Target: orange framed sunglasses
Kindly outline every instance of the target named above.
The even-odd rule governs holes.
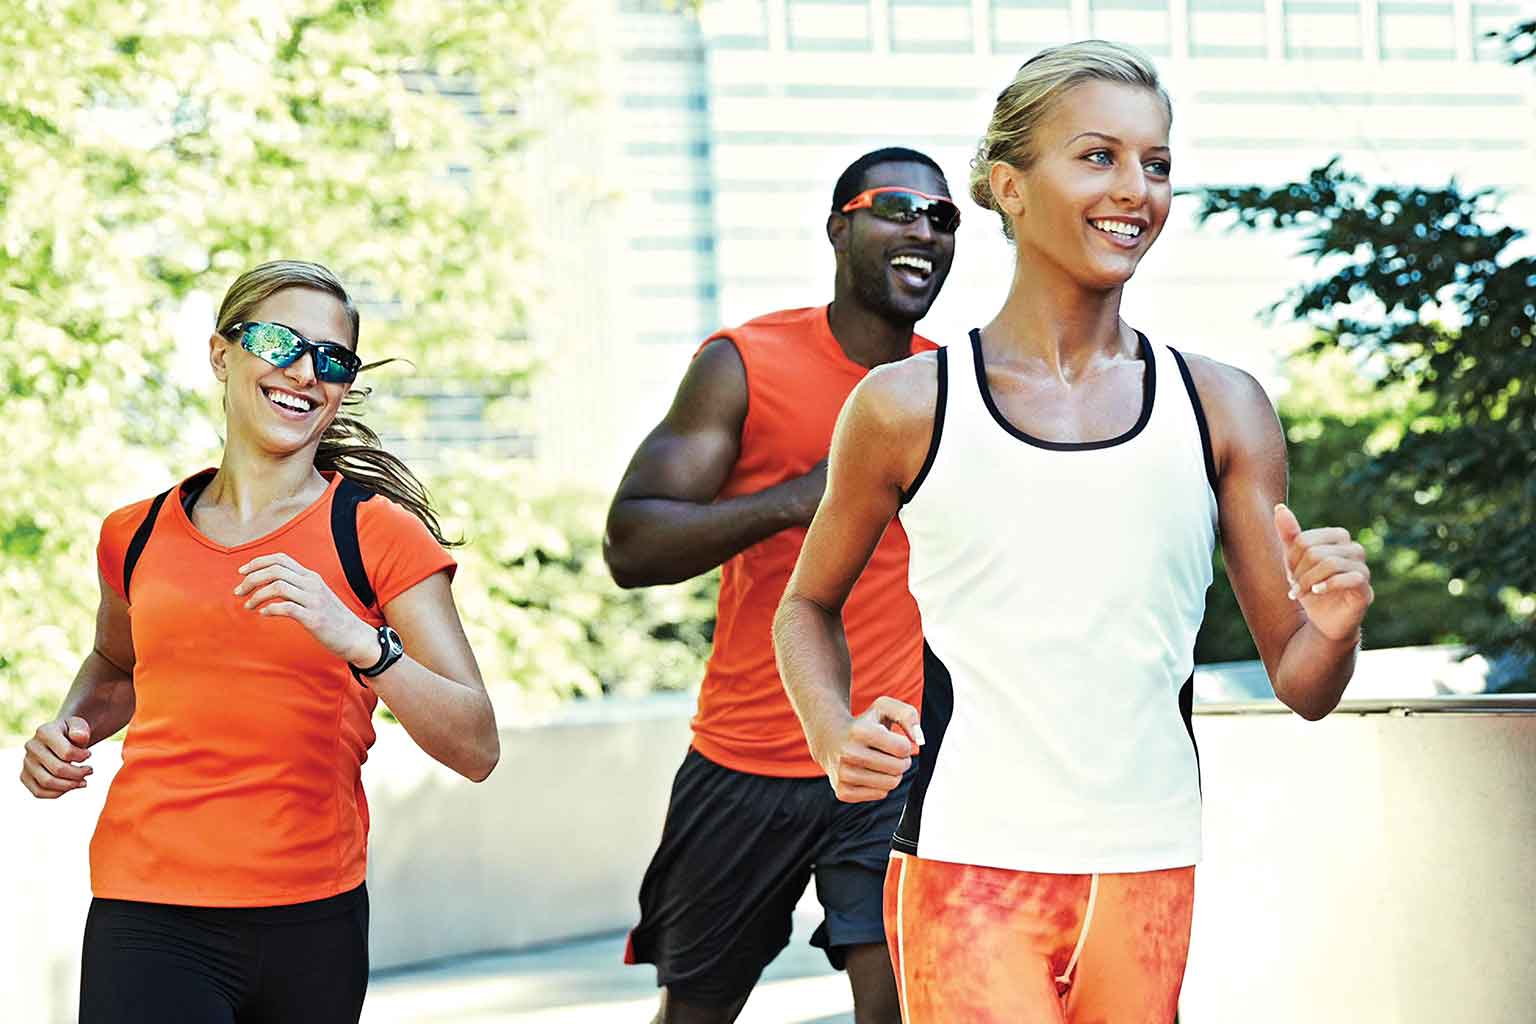
[[[934,229],[946,233],[953,233],[960,224],[960,211],[953,201],[945,197],[931,195],[906,187],[888,186],[869,189],[858,194],[841,207],[840,212],[846,214],[861,209],[869,209],[876,217],[897,223],[912,223],[920,216],[927,216]]]

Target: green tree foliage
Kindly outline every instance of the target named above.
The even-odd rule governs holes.
[[[443,474],[435,492],[449,528],[472,542],[455,553],[462,563],[454,590],[487,680],[518,680],[528,701],[692,688],[701,677],[713,635],[717,573],[672,586],[626,591],[614,586],[601,557],[601,539],[607,499],[593,495],[554,490],[540,483],[524,466],[465,462]]]
[[[1532,19],[1517,24],[1500,37],[1507,49],[1509,63],[1520,64],[1536,59],[1536,19]]]
[[[239,272],[265,259],[296,256],[325,262],[363,293],[365,357],[406,356],[438,376],[469,375],[526,391],[525,311],[536,296],[538,267],[529,230],[530,142],[539,110],[558,107],[584,89],[583,28],[562,0],[259,0],[123,3],[106,0],[17,0],[0,30],[0,324],[0,418],[7,436],[0,478],[0,731],[30,726],[56,703],[88,648],[97,593],[93,548],[101,515],[217,457],[218,392],[200,355],[177,351],[178,315],[190,299],[215,300]],[[473,545],[460,553],[466,577],[488,578],[493,564],[510,572],[489,598],[475,600],[465,620],[492,677],[560,693],[592,693],[630,677],[669,686],[694,670],[710,616],[693,612],[685,596],[599,596],[594,562],[599,526],[591,501],[563,520],[552,497],[533,504],[517,495],[529,485],[480,466],[432,479],[458,511],[450,515]],[[663,654],[639,650],[655,633]],[[668,635],[662,616],[686,623]]]
[[[1306,237],[1303,252],[1318,261],[1322,276],[1297,288],[1283,304],[1291,314],[1318,325],[1317,351],[1341,350],[1382,389],[1410,388],[1417,399],[1400,432],[1344,459],[1337,492],[1377,525],[1386,548],[1409,553],[1440,567],[1479,610],[1502,602],[1506,615],[1480,615],[1451,627],[1487,651],[1536,652],[1536,426],[1536,257],[1519,253],[1521,231],[1500,221],[1496,192],[1463,190],[1455,181],[1442,188],[1371,186],[1331,162],[1302,181],[1275,188],[1218,188],[1204,192],[1200,217],[1229,221],[1240,228],[1296,230]]]
[[[1425,413],[1429,400],[1408,384],[1379,387],[1359,373],[1349,357],[1336,349],[1293,359],[1288,368],[1289,386],[1277,404],[1288,442],[1290,466],[1290,504],[1304,524],[1343,525],[1366,547],[1377,598],[1364,623],[1365,645],[1376,648],[1429,644],[1464,644],[1487,634],[1505,618],[1503,605],[1480,590],[1455,582],[1445,567],[1422,559],[1417,551],[1389,543],[1385,509],[1363,498],[1351,484],[1380,451],[1395,445],[1407,426]],[[1199,663],[1254,659],[1258,655],[1218,558],[1218,569],[1207,603],[1207,614],[1195,646]]]

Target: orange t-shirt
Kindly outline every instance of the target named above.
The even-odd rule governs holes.
[[[781,531],[742,551],[723,565],[714,642],[692,727],[694,747],[707,758],[734,770],[777,777],[814,777],[823,773],[810,754],[800,723],[787,698],[776,667],[771,636],[772,621],[805,539],[805,527]],[[836,419],[848,395],[869,371],[848,359],[831,333],[827,306],[776,312],[712,336],[732,340],[746,369],[749,402],[737,460],[718,498],[756,493],[804,474],[828,454]],[[919,611],[907,588],[908,541],[899,521],[893,520],[844,606],[843,617],[852,663],[852,711],[860,714],[877,696],[890,695],[918,707],[922,683],[922,638]],[[938,347],[914,334],[913,354]]]
[[[348,608],[374,626],[384,623],[379,609],[437,571],[453,572],[455,563],[411,512],[378,494],[357,506],[357,532],[362,559],[378,603],[363,608],[347,583],[333,540],[330,510],[341,477],[327,472],[330,485],[318,501],[266,536],[232,548],[215,543],[194,528],[180,501],[186,481],[167,498],[130,580],[136,707],[123,744],[122,765],[111,785],[90,849],[92,888],[97,897],[196,906],[234,907],[287,905],[332,896],[358,886],[365,877],[368,811],[359,772],[375,736],[371,718],[378,698],[293,618],[260,616],[233,593],[241,565],[262,554],[283,552],[320,575]],[[122,597],[125,550],[151,503],[145,500],[115,511],[103,523],[97,556],[103,578]]]

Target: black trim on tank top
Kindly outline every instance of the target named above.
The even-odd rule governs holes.
[[[1185,359],[1177,349],[1168,348],[1175,360],[1192,404],[1202,445],[1206,474],[1213,493],[1218,493],[1217,486],[1218,475],[1216,469],[1211,438],[1207,418],[1200,398]]]
[[[924,461],[918,473],[907,489],[900,491],[900,504],[905,505],[911,501],[933,466],[940,444],[946,414],[948,385],[947,348],[941,348],[936,351],[937,373],[937,385],[936,406],[931,441]]]
[[[1136,331],[1139,342],[1139,358],[1144,363],[1143,399],[1139,418],[1128,431],[1114,438],[1083,442],[1059,442],[1038,438],[1018,428],[1007,419],[995,402],[988,385],[979,329],[973,328],[970,333],[978,387],[985,405],[994,420],[1010,435],[1033,446],[1053,451],[1080,451],[1104,449],[1128,442],[1141,433],[1150,420],[1154,406],[1156,387],[1156,360],[1149,341],[1140,331]]]
[[[1197,785],[1203,795],[1203,781],[1200,770],[1200,758],[1198,744],[1195,737],[1192,722],[1193,698],[1193,686],[1194,678],[1192,674],[1181,687],[1178,698],[1180,713],[1195,755],[1197,771]]]
[[[951,673],[925,641],[923,650],[924,684],[921,713],[921,726],[925,742],[919,754],[919,767],[899,823],[892,838],[892,849],[917,856],[922,812],[926,791],[931,781],[945,733],[953,714],[954,698]]]

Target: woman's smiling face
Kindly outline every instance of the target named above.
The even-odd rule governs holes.
[[[258,448],[276,454],[289,454],[316,443],[334,419],[351,385],[318,381],[314,373],[313,356],[309,351],[287,367],[278,368],[245,350],[237,341],[216,334],[212,340],[211,360],[216,376],[226,384],[226,416],[231,439],[237,435],[251,439]],[[314,342],[333,341],[352,349],[355,343],[348,315],[342,303],[326,292],[303,287],[289,287],[276,292],[249,311],[244,320],[279,322]]]
[[[993,170],[993,189],[1010,215],[1019,250],[1059,267],[1066,275],[1088,289],[1108,289],[1125,284],[1166,223],[1172,196],[1168,110],[1158,93],[1139,86],[1096,80],[1078,84],[1062,95],[1042,121],[1031,142],[1034,160],[1027,170],[1001,164]]]

